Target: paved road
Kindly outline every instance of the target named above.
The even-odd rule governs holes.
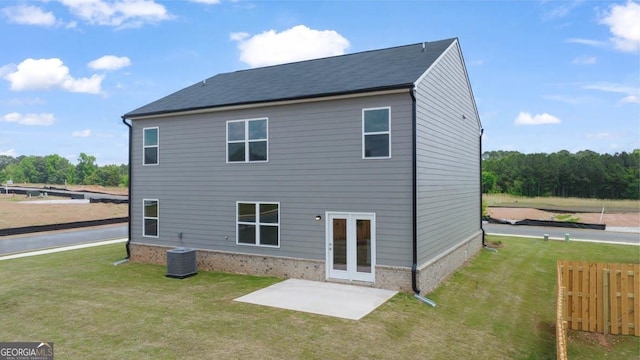
[[[538,237],[543,238],[544,234],[548,234],[551,239],[564,239],[566,234],[570,234],[570,240],[576,240],[591,241],[607,243],[614,243],[640,245],[640,233],[616,232],[599,230],[581,229],[567,228],[512,225],[488,224],[483,224],[486,234],[513,235],[517,236]]]
[[[49,248],[80,244],[128,237],[128,225],[118,225],[116,226],[108,226],[93,228],[87,228],[71,231],[39,233],[5,237],[0,237],[0,255],[44,249]]]
[[[118,225],[94,228],[87,228],[71,231],[43,233],[6,237],[0,237],[0,255],[57,247],[95,242],[121,238],[126,238],[128,234],[128,225]],[[544,234],[548,234],[551,239],[564,239],[566,234],[570,234],[570,240],[577,240],[640,245],[640,233],[628,233],[597,230],[526,226],[521,226],[490,224],[482,224],[487,234],[512,235],[544,238]]]

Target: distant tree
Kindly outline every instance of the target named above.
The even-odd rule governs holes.
[[[45,183],[50,184],[63,184],[69,179],[69,174],[75,171],[75,169],[68,159],[62,157],[56,154],[44,156],[44,160],[46,169],[46,178]]]
[[[82,152],[78,158],[78,162],[75,168],[75,183],[80,184],[91,184],[93,174],[97,171],[96,158],[93,156],[88,155]]]
[[[587,150],[573,154],[565,150],[550,154],[524,154],[512,151],[500,151],[484,152],[483,157],[483,167],[482,188],[484,192],[494,191],[498,192],[503,191],[513,195],[528,196],[550,196],[603,198],[622,199],[640,199],[640,150],[636,149],[630,154],[625,152],[613,154],[600,154]]]
[[[121,181],[120,171],[119,166],[115,165],[108,165],[101,167],[97,168],[96,170],[88,180],[91,184],[95,184],[105,186],[119,186]]]
[[[485,193],[492,193],[497,192],[496,189],[496,177],[494,173],[490,171],[482,171],[482,192]]]

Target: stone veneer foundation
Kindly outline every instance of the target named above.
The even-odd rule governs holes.
[[[266,256],[206,250],[196,251],[197,270],[269,276],[303,279],[317,281],[325,281],[326,274],[325,261],[283,257]],[[419,267],[417,274],[418,287],[423,294],[431,292],[443,281],[478,252],[482,248],[481,232],[459,243],[448,252]],[[377,265],[376,270],[376,283],[357,282],[358,285],[362,285],[406,292],[412,292],[411,268],[384,266]],[[130,260],[135,262],[166,265],[166,252],[172,248],[154,245],[130,243]],[[345,282],[339,280],[335,282]]]

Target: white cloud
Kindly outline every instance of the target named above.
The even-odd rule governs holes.
[[[267,31],[248,37],[241,33],[231,33],[231,39],[238,42],[238,48],[241,53],[239,59],[253,67],[265,66],[337,55],[342,55],[349,46],[349,41],[334,30],[314,30],[303,25],[299,25],[278,33],[274,30]]]
[[[593,56],[582,56],[575,58],[572,62],[573,64],[577,64],[588,65],[594,64],[597,62],[597,58]]]
[[[572,43],[576,43],[590,46],[595,47],[604,47],[606,46],[606,42],[591,39],[575,38],[571,38],[566,40],[566,42]]]
[[[127,57],[119,57],[112,55],[107,55],[92,61],[88,63],[89,67],[96,70],[116,70],[121,68],[126,67],[131,65],[131,60]]]
[[[55,121],[55,116],[51,113],[47,113],[33,114],[35,113],[21,114],[16,112],[12,112],[3,116],[2,120],[6,122],[17,123],[22,125],[35,126],[48,126],[52,125]]]
[[[138,27],[144,24],[157,22],[170,19],[173,17],[163,5],[157,3],[153,0],[131,0],[127,1],[119,0],[114,1],[104,0],[60,0],[61,3],[68,7],[71,13],[85,21],[91,24],[110,26],[114,26],[119,28]]]
[[[547,19],[551,19],[562,18],[566,16],[575,8],[582,3],[582,0],[577,0],[573,1],[555,2],[551,4],[556,5],[559,3],[562,5],[557,6],[552,9],[544,14],[543,13],[543,17]]]
[[[235,41],[241,41],[249,37],[251,35],[245,32],[235,32],[230,34],[230,40]]]
[[[101,93],[101,83],[105,76],[95,74],[88,78],[73,78],[69,73],[69,69],[59,58],[41,59],[32,59],[30,58],[25,60],[16,67],[15,71],[7,73],[3,77],[11,83],[11,89],[15,91],[32,90],[49,90],[55,88],[60,88],[67,91],[84,93],[97,94]]]
[[[543,95],[543,98],[569,104],[575,105],[589,103],[594,101],[594,97],[582,96],[578,96],[556,95],[552,94],[550,95]]]
[[[611,133],[607,132],[601,132],[599,133],[595,133],[589,134],[588,133],[586,137],[590,139],[603,139],[612,138],[613,136]]]
[[[73,137],[83,137],[83,138],[91,136],[91,130],[89,129],[85,129],[87,130],[83,130],[73,131],[72,134]]]
[[[56,23],[56,18],[52,12],[45,12],[39,7],[27,5],[16,5],[18,6],[7,7],[2,9],[3,14],[5,15],[10,23],[13,23],[25,25],[50,26],[54,26]]]
[[[611,39],[615,47],[619,50],[626,52],[637,52],[640,48],[640,4],[633,1],[629,1],[624,5],[616,4],[611,6],[608,11],[600,20],[600,22],[609,26],[609,30],[614,35]]]
[[[209,4],[219,4],[220,2],[220,0],[189,0],[196,3]]]
[[[35,98],[13,98],[7,101],[8,105],[13,106],[26,106],[41,105],[46,103],[43,99],[37,97]]]
[[[0,155],[15,157],[17,153],[16,153],[15,149],[12,148],[5,151],[0,151]]]
[[[613,83],[602,82],[604,83],[599,83],[591,84],[583,86],[584,89],[595,90],[606,92],[617,93],[626,95],[620,99],[620,102],[627,103],[640,103],[640,89],[635,87],[629,86]]]
[[[562,123],[560,119],[556,117],[546,113],[538,114],[532,116],[529,112],[520,112],[514,121],[515,125],[536,125],[553,124],[557,124]]]

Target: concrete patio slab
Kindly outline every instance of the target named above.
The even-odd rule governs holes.
[[[312,281],[296,279],[289,279],[235,299],[235,301],[286,309],[347,319],[358,320],[365,316],[395,295],[397,291],[387,290],[351,285]]]

